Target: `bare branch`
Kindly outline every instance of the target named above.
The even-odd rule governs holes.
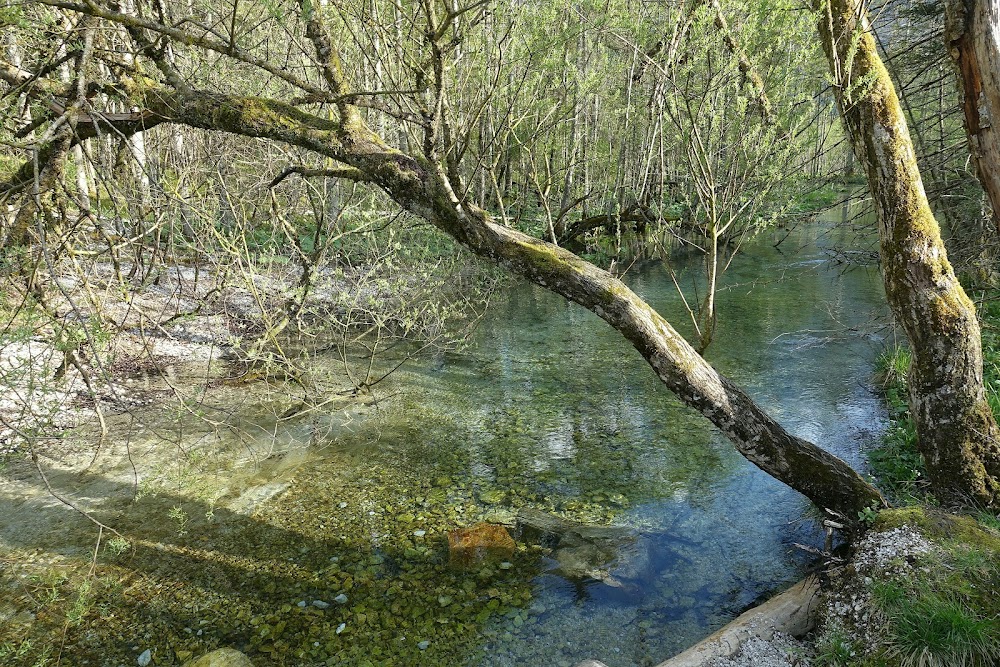
[[[94,2],[80,3],[61,0],[36,0],[43,4],[73,11],[111,21],[126,27],[148,30],[161,34],[188,46],[194,46],[210,50],[261,69],[293,86],[310,93],[323,100],[332,101],[328,92],[306,81],[271,63],[256,57],[230,43],[191,34],[182,30],[134,16],[113,11],[100,7]]]
[[[341,178],[357,182],[369,182],[372,180],[370,176],[358,169],[349,167],[322,169],[323,168],[308,168],[304,166],[288,166],[268,184],[268,188],[273,188],[293,174],[297,174],[305,178],[325,177],[326,178]]]

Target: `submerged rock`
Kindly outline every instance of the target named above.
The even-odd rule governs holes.
[[[502,490],[488,490],[490,491],[485,491],[479,494],[479,499],[484,503],[490,505],[495,505],[503,502],[506,498],[506,492]]]
[[[507,529],[501,525],[485,523],[479,523],[469,527],[453,530],[448,532],[449,552],[449,561],[453,566],[465,568],[481,564],[507,560],[512,556],[516,548],[516,544]]]
[[[593,526],[571,521],[537,510],[523,509],[518,513],[517,524],[521,537],[552,549],[551,556],[557,565],[556,572],[570,579],[593,579],[613,587],[636,591],[655,574],[652,539],[630,528],[603,526]]]
[[[253,667],[253,665],[247,657],[242,653],[233,649],[223,648],[212,652],[184,665],[184,667]]]

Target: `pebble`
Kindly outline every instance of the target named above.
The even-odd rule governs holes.
[[[305,600],[303,600],[297,603],[297,605],[298,607],[303,608],[307,606],[307,604]]]
[[[340,634],[344,631],[346,627],[346,623],[342,622],[336,629],[336,634]]]
[[[147,649],[137,657],[137,662],[140,667],[145,667],[150,664],[151,660],[151,649]]]
[[[322,600],[314,600],[312,603],[313,606],[320,609],[324,609],[329,608],[330,604]]]
[[[428,640],[423,640],[417,644],[417,647],[421,650],[425,650],[429,647],[430,643]]]
[[[338,603],[339,604],[344,604],[348,601],[348,597],[343,593],[340,594],[334,598],[334,601]]]
[[[727,658],[715,658],[708,662],[705,667],[790,667],[798,663],[795,656],[801,652],[802,645],[792,638],[777,633],[770,642],[757,637],[752,637],[743,643],[738,652]]]
[[[417,537],[422,537],[427,534],[425,530],[415,530],[412,534]]]
[[[343,502],[338,503],[338,508],[343,509],[347,507],[349,503],[341,501]]]

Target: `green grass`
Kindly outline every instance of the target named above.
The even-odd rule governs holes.
[[[929,556],[915,575],[874,583],[872,591],[875,605],[885,619],[882,651],[892,663],[907,667],[986,667],[1000,663],[1000,604],[994,592],[1000,583],[1000,554],[987,547],[970,545],[960,540],[941,541],[942,553]]]
[[[1000,517],[995,513],[983,510],[976,513],[975,517],[979,523],[992,529],[1000,533]]]
[[[869,471],[883,490],[895,504],[908,505],[928,501],[926,469],[917,447],[917,437],[915,425],[909,414],[906,379],[912,359],[909,349],[897,344],[887,349],[877,357],[875,367],[875,381],[882,387],[887,405],[890,421],[881,445],[867,453]]]
[[[913,506],[881,511],[874,523],[874,529],[882,532],[905,526],[922,534],[934,546],[930,551],[907,560],[910,566],[899,568],[890,566],[880,578],[861,580],[859,576],[852,585],[863,587],[870,594],[871,604],[863,622],[848,617],[846,626],[835,620],[824,628],[815,641],[812,664],[818,667],[986,667],[1000,664],[1000,596],[995,594],[1000,586],[1000,532],[968,516],[951,514],[934,508]]]
[[[876,378],[885,390],[902,390],[905,396],[906,380],[912,360],[912,356],[909,349],[897,343],[892,345],[877,356],[875,363]]]
[[[856,662],[858,651],[857,645],[844,630],[838,628],[824,633],[816,644],[816,651],[811,664],[815,667],[848,667]]]

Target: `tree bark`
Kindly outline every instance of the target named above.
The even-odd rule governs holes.
[[[937,224],[925,194],[908,130],[892,81],[877,52],[868,17],[858,0],[832,0],[819,4],[819,31],[831,68],[838,105],[857,158],[865,168],[878,219],[883,276],[887,297],[895,317],[905,330],[914,357],[909,378],[911,411],[917,428],[919,445],[935,492],[944,501],[992,506],[1000,502],[1000,432],[986,399],[983,381],[980,330],[974,306],[960,285],[948,261]]]
[[[995,124],[1000,124],[1000,6],[993,0],[949,0],[946,5],[946,43],[956,65],[960,91],[962,95],[964,122],[968,138],[971,157],[991,207],[994,227],[1000,233],[1000,133]]]

